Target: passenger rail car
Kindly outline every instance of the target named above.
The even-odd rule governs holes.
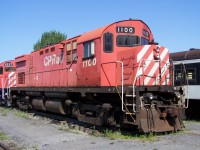
[[[8,61],[0,63],[0,105],[3,104],[7,106],[11,105],[10,104],[8,100],[10,97],[10,87],[16,86],[16,78],[15,69],[15,65],[14,61],[10,60],[12,61]]]
[[[137,126],[140,131],[145,132],[158,132],[179,130],[183,127],[182,120],[182,114],[183,106],[179,92],[174,90],[170,76],[169,50],[165,47],[157,45],[154,41],[153,35],[149,27],[142,20],[123,20],[105,26],[61,42],[55,45],[51,45],[45,48],[40,49],[29,54],[20,56],[15,58],[17,81],[17,86],[11,88],[12,104],[17,105],[21,108],[40,110],[48,112],[52,112],[74,117],[81,121],[97,125],[110,125],[122,127],[133,126]]]
[[[186,111],[186,117],[191,118],[199,118],[200,116],[200,108],[199,110],[200,102],[200,92],[199,94],[200,88],[200,49],[196,49],[192,48],[191,50],[173,53],[170,54],[170,58],[173,60],[174,64],[174,85],[178,87],[181,87],[185,92],[185,98],[188,99],[189,103],[188,108]]]

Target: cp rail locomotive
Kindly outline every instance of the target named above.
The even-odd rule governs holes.
[[[200,49],[191,48],[190,50],[179,52],[171,53],[170,55],[170,59],[172,59],[174,63],[174,85],[176,85],[176,87],[182,88],[183,91],[185,91],[185,97],[187,101],[187,105],[188,109],[186,109],[186,117],[192,119],[198,119],[200,116],[200,112],[199,108],[200,102],[200,93],[199,95],[200,87],[200,79],[198,78],[200,75]]]
[[[145,133],[152,132],[158,132],[179,130],[183,127],[182,118],[182,112],[184,108],[184,104],[182,94],[179,90],[174,90],[172,82],[169,58],[169,51],[166,47],[160,46],[154,42],[153,34],[148,26],[142,20],[124,20],[110,24],[61,42],[15,58],[15,63],[16,85],[10,87],[8,100],[9,99],[12,105],[24,109],[32,109],[60,114],[76,118],[80,121],[101,126],[106,125],[121,127],[137,127],[138,130]]]

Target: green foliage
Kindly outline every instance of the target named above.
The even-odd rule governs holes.
[[[32,115],[34,114],[30,114],[26,112],[21,111],[17,111],[17,109],[14,113],[16,116],[28,119],[34,119],[36,118]]]
[[[47,47],[49,45],[53,45],[62,41],[66,39],[67,37],[68,36],[60,32],[56,31],[50,31],[48,32],[44,32],[41,37],[41,39],[36,42],[33,47],[35,51],[36,50],[37,50],[41,48]]]
[[[0,140],[7,141],[5,140],[10,140],[10,139],[4,132],[0,131]]]
[[[125,132],[118,130],[120,131],[105,130],[104,131],[104,136],[107,137],[111,138],[112,139],[133,139],[143,141],[143,142],[148,141],[153,141],[157,140],[158,137],[152,134],[153,133],[147,134],[143,134],[135,133]]]

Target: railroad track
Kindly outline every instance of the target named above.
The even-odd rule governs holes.
[[[81,131],[82,132],[86,133],[90,135],[100,136],[103,135],[104,130],[108,129],[109,130],[117,130],[120,128],[112,127],[113,126],[104,127],[95,125],[82,122],[81,122],[76,119],[70,118],[66,116],[63,115],[63,116],[59,114],[49,113],[39,111],[31,110],[26,112],[29,113],[39,117],[43,119],[50,119],[50,121],[52,124],[61,125],[67,128]],[[23,110],[18,110],[21,111]]]
[[[114,126],[108,126],[104,127],[86,123],[78,121],[77,119],[70,118],[66,116],[58,114],[48,112],[48,113],[40,111],[30,110],[27,111],[19,109],[20,108],[13,108],[11,109],[16,109],[18,111],[25,112],[33,116],[36,116],[40,118],[41,119],[45,120],[49,120],[50,123],[53,124],[62,126],[65,129],[71,129],[78,130],[85,133],[90,134],[88,135],[102,136],[104,131],[107,130],[111,130],[113,131],[118,130],[119,132],[119,128],[118,128]]]

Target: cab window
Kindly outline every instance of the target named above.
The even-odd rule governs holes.
[[[122,46],[125,47],[132,47],[140,44],[140,38],[137,36],[123,35],[118,35],[117,38],[117,46],[122,47]]]
[[[84,58],[87,58],[95,55],[95,45],[94,41],[92,41],[84,43]]]
[[[149,44],[149,40],[147,38],[141,37],[141,45],[145,45]]]
[[[15,71],[15,68],[13,67],[5,67],[5,72],[11,72]]]
[[[112,52],[113,52],[113,34],[108,32],[109,33],[105,33],[104,36],[104,52],[109,52],[107,53]]]

